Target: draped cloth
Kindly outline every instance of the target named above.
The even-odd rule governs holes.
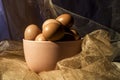
[[[110,42],[110,39],[109,34],[107,31],[103,30],[98,30],[91,32],[92,33],[86,35],[83,39],[81,47],[82,47],[82,51],[80,52],[76,55],[69,58],[64,59],[58,62],[57,62],[55,70],[48,71],[44,71],[37,74],[34,72],[33,72],[27,67],[26,62],[24,58],[24,54],[22,44],[22,42],[14,41],[4,41],[0,42],[0,80],[120,80],[120,63],[118,62],[114,62],[114,60],[117,55],[116,50],[116,46],[112,46]]]
[[[119,69],[120,63],[120,45],[119,20],[120,16],[119,15],[119,3],[120,5],[119,0],[106,0],[109,2],[103,5],[102,7],[104,1],[102,0],[96,0],[96,5],[97,4],[99,4],[99,9],[101,13],[103,9],[103,13],[109,14],[104,17],[100,16],[100,18],[98,18],[90,19],[93,17],[87,17],[79,15],[79,14],[69,10],[61,7],[61,6],[56,4],[52,4],[51,0],[3,0],[4,5],[5,7],[6,15],[8,22],[8,27],[10,31],[10,34],[12,41],[1,41],[0,44],[0,80],[52,80],[120,80],[120,67]],[[37,24],[41,29],[42,22],[47,19],[50,18],[54,18],[63,13],[70,13],[73,17],[75,21],[74,20],[73,28],[75,28],[83,39],[82,46],[81,44],[82,49],[83,50],[76,55],[72,57],[59,61],[56,65],[56,70],[49,71],[45,71],[38,74],[34,73],[35,72],[30,71],[25,62],[22,41],[16,41],[18,40],[22,40],[24,35],[24,29],[25,29],[27,25],[32,23]],[[109,26],[101,25],[97,19],[100,19],[101,22],[105,17],[105,21],[110,19],[106,17],[110,14],[112,18],[111,17]],[[107,10],[112,12],[111,13],[107,13]],[[97,16],[100,13],[98,12]]]
[[[4,10],[4,9],[3,5],[2,0],[0,0],[0,42],[1,40],[10,39],[8,27],[6,17]]]

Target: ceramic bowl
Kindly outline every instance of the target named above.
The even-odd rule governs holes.
[[[50,41],[35,41],[27,40],[23,39],[23,44],[25,59],[28,66],[31,70],[37,72],[37,73],[43,71],[53,70],[54,69],[57,62],[58,61],[62,59],[70,57],[75,55],[81,51],[81,40],[71,41],[54,42]]]

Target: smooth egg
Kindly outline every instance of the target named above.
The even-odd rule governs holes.
[[[60,24],[60,22],[55,19],[48,19],[46,20],[45,20],[42,26],[42,28],[43,30],[45,26],[50,23],[55,23]]]
[[[24,39],[29,40],[35,40],[36,36],[42,32],[37,25],[33,24],[29,25],[28,25],[25,30],[24,35]]]
[[[63,38],[58,41],[74,41],[75,39],[74,35],[73,35],[69,33],[65,33]]]
[[[75,40],[79,40],[80,38],[80,37],[78,33],[75,29],[70,29],[70,31],[71,31],[75,38]]]
[[[46,41],[46,40],[42,33],[41,33],[38,35],[37,36],[35,39],[35,41]]]
[[[45,26],[42,31],[42,33],[47,40],[51,41],[55,41],[61,39],[64,35],[64,31],[63,26],[59,23],[50,23],[46,25]]]
[[[55,19],[62,23],[63,26],[64,24],[64,26],[69,28],[72,27],[72,26],[74,22],[73,17],[69,14],[65,13],[67,14],[62,14]]]

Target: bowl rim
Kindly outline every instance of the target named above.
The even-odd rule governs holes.
[[[81,40],[82,39],[70,41],[39,41],[29,40],[23,39],[23,41],[30,42],[43,43],[69,43],[80,42]]]

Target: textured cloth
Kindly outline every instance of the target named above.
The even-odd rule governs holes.
[[[76,55],[72,57],[64,59],[60,61],[56,64],[56,69],[51,71],[44,71],[37,74],[29,70],[29,69],[26,64],[23,51],[22,42],[14,41],[4,41],[0,42],[0,77],[1,75],[0,80],[120,80],[120,63],[115,63],[115,64],[111,61],[115,58],[116,54],[114,53],[113,52],[114,46],[111,45],[109,36],[108,32],[107,32],[103,30],[98,30],[86,35],[83,39],[82,45],[82,51],[80,52]]]

